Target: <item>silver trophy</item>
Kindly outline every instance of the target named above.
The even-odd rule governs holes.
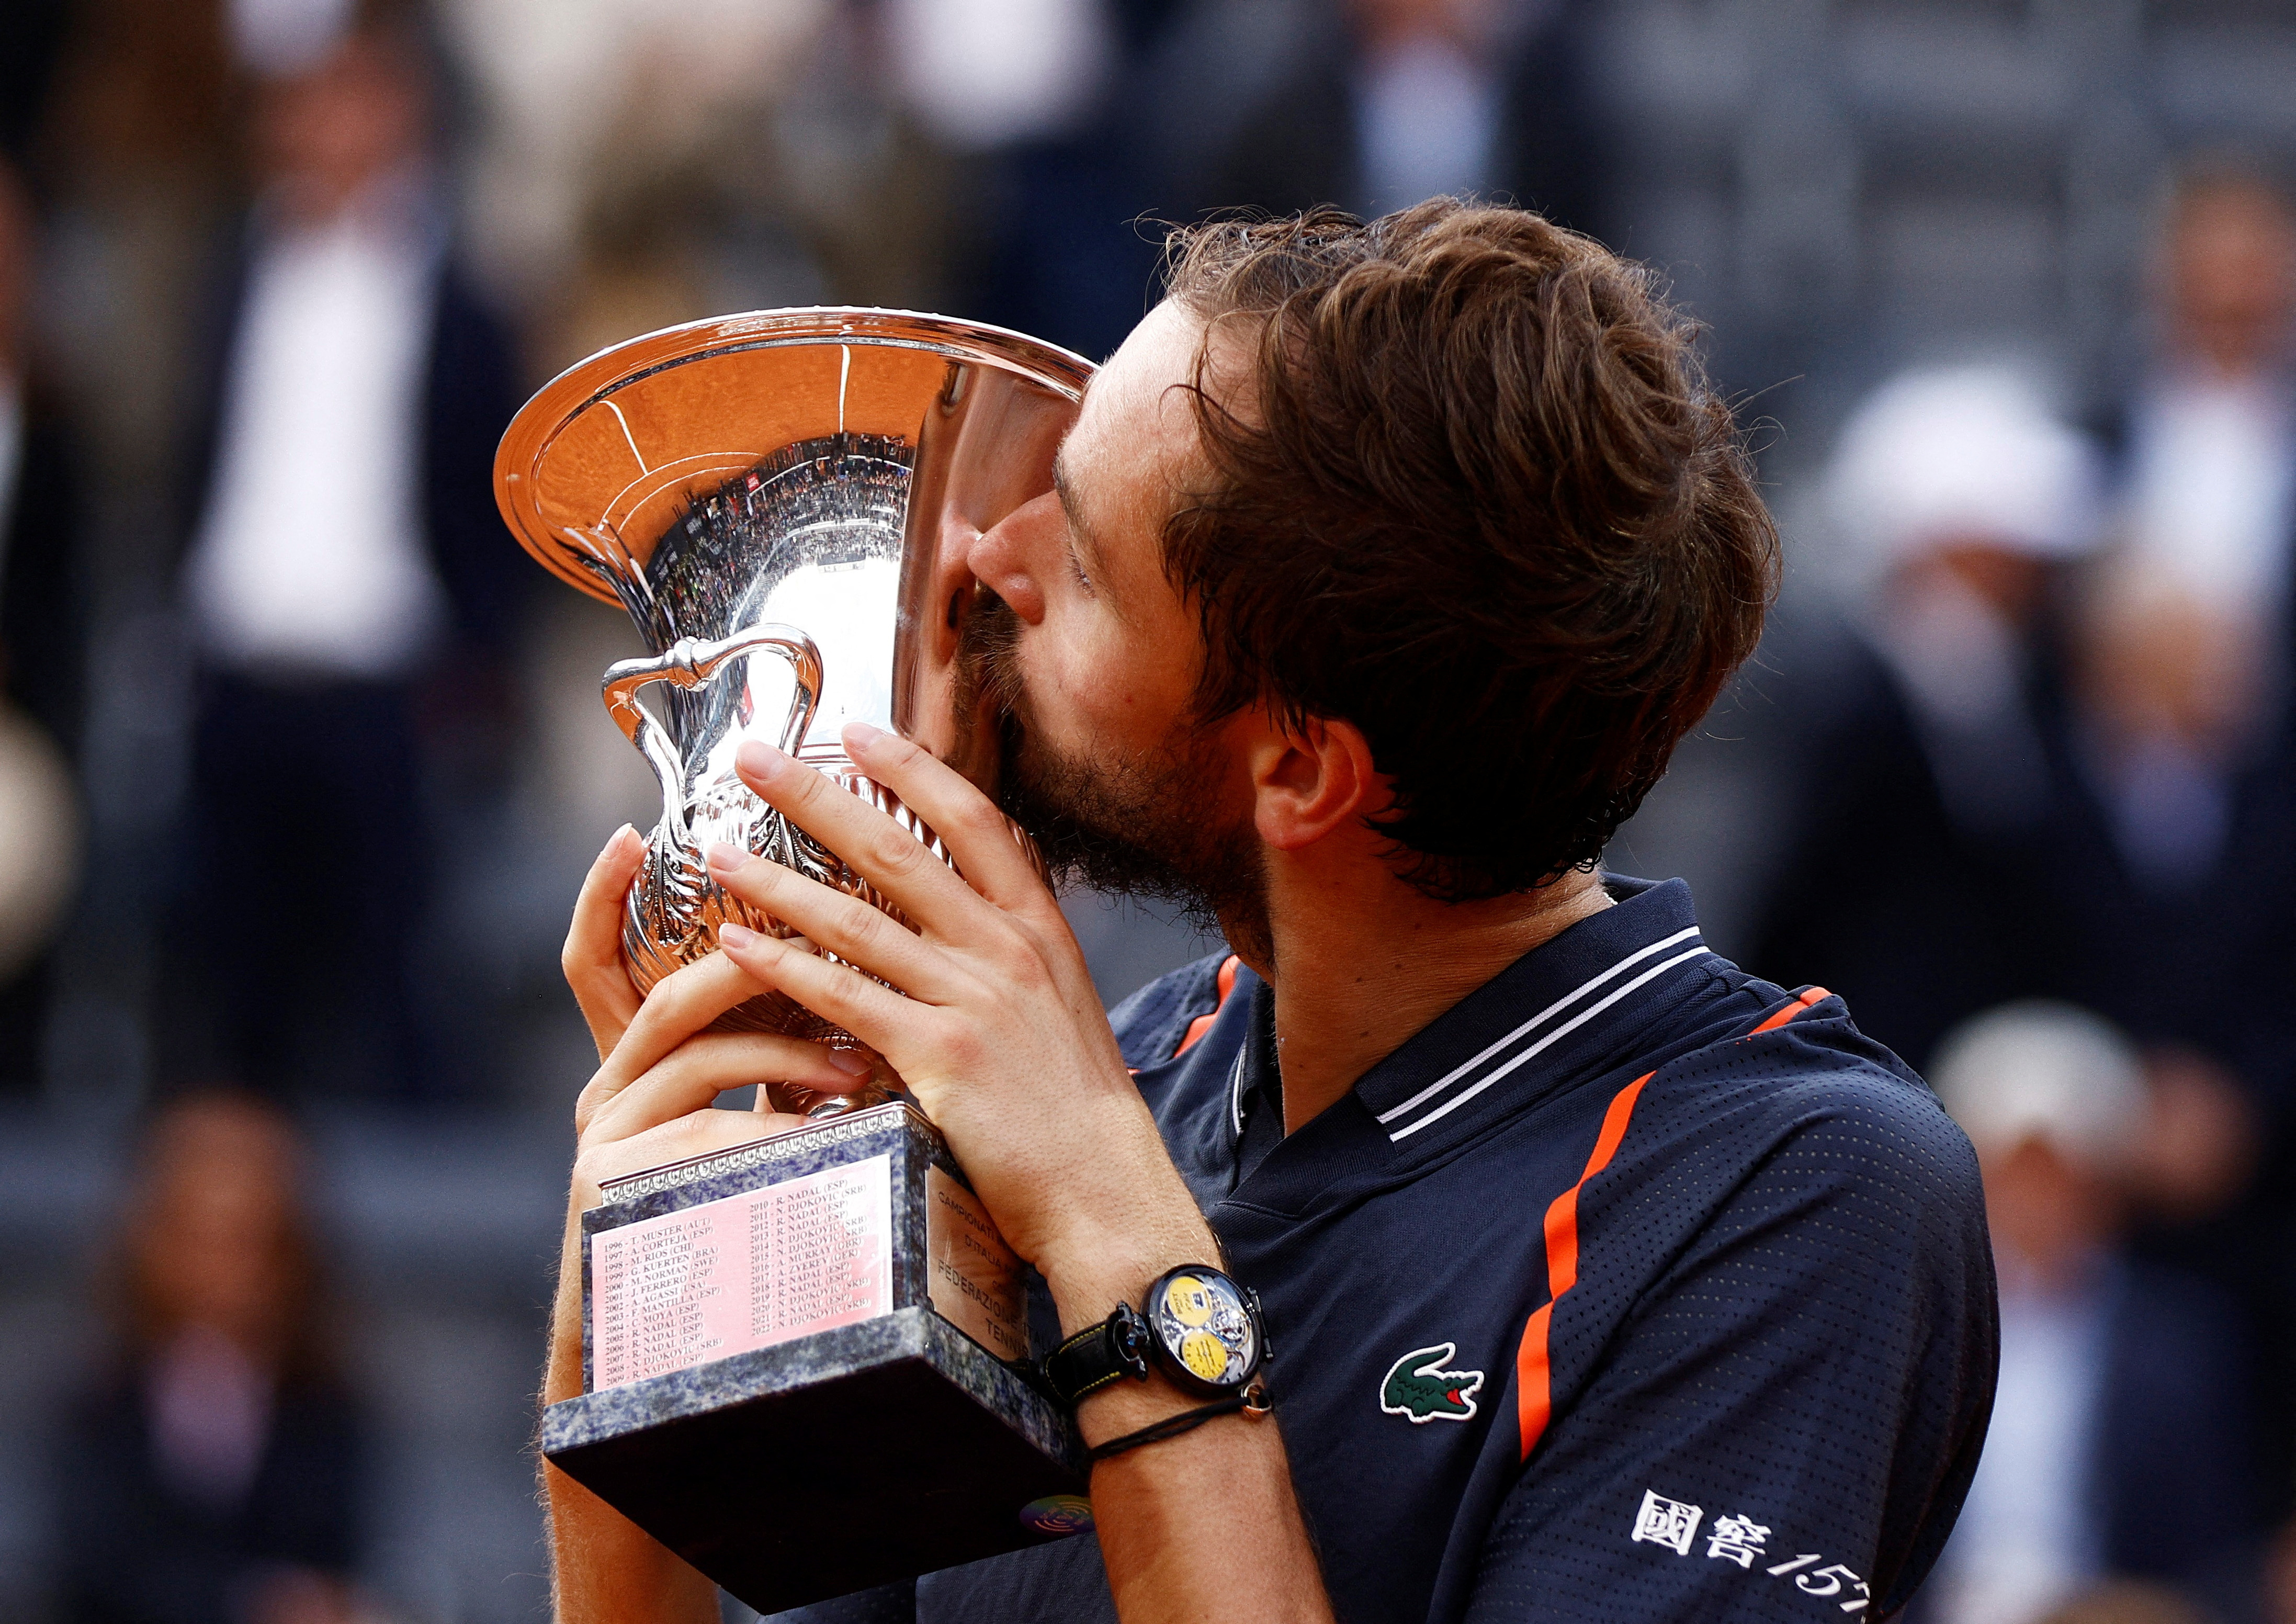
[[[496,458],[497,499],[522,545],[566,581],[629,611],[653,652],[606,672],[606,706],[660,778],[664,807],[624,917],[623,950],[638,990],[712,950],[726,920],[795,939],[715,886],[702,857],[711,841],[734,842],[900,915],[858,875],[750,793],[733,766],[745,740],[770,741],[884,809],[944,859],[934,834],[844,757],[840,730],[857,719],[902,733],[993,791],[996,740],[958,657],[978,592],[966,561],[972,538],[1050,491],[1053,460],[1092,369],[1080,357],[1016,334],[935,316],[859,309],[803,309],[722,318],[653,333],[592,357],[545,387],[512,422]],[[1021,1267],[939,1135],[881,1067],[877,1093],[847,1099],[775,1085],[776,1107],[838,1118],[611,1183],[582,1218],[586,1390],[545,1413],[544,1455],[737,1596],[764,1613],[1068,1535],[1087,1525],[1086,1465],[1070,1423],[1021,1373],[1032,1350]],[[864,1046],[777,992],[750,1000],[720,1024]],[[758,1471],[758,1461],[804,1463],[803,1471]]]
[[[639,992],[711,950],[726,919],[791,940],[791,930],[721,890],[702,858],[714,841],[742,846],[899,915],[863,878],[759,800],[735,775],[735,750],[752,737],[774,742],[884,809],[946,859],[934,834],[843,756],[840,732],[853,720],[902,733],[991,789],[995,761],[980,718],[957,716],[956,641],[974,589],[964,559],[969,539],[1050,488],[1051,461],[1093,368],[1079,357],[1013,332],[934,316],[855,308],[804,308],[715,318],[633,339],[580,363],[539,391],[508,428],[496,462],[496,496],[505,519],[529,553],[583,591],[622,604],[655,652],[611,668],[603,688],[607,709],[659,777],[664,805],[623,923],[624,954]],[[749,1001],[719,1023],[861,1047],[858,1042],[776,991]],[[847,1097],[777,1089],[781,1106],[822,1116],[882,1100],[884,1078],[872,1092]]]

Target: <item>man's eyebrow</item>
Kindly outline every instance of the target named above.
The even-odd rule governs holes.
[[[1099,582],[1098,551],[1067,472],[1064,450],[1055,455],[1052,472],[1054,488],[1066,518],[1070,546],[1088,578]]]

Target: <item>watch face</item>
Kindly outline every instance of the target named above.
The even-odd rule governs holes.
[[[1160,1346],[1177,1365],[1206,1386],[1226,1389],[1240,1386],[1256,1368],[1261,1353],[1257,1323],[1244,1302],[1240,1288],[1225,1275],[1210,1270],[1181,1270],[1165,1277],[1152,1291],[1146,1316]]]

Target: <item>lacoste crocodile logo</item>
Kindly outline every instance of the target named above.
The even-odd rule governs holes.
[[[1435,1419],[1463,1422],[1477,1415],[1474,1395],[1486,1380],[1483,1372],[1441,1368],[1456,1353],[1456,1343],[1447,1342],[1407,1352],[1389,1369],[1381,1387],[1380,1406],[1383,1413],[1405,1415],[1416,1426]]]

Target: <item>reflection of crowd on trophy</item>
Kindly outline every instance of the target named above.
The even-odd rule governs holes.
[[[597,671],[639,649],[622,614],[550,586],[506,536],[488,482],[498,433],[531,387],[606,342],[718,311],[824,301],[941,309],[1103,355],[1138,318],[1159,264],[1153,222],[1229,205],[1382,211],[1439,192],[1507,193],[1660,266],[1713,332],[1717,375],[1767,420],[1763,467],[1789,548],[1786,594],[1762,651],[1610,853],[1620,872],[1691,880],[1713,946],[1784,984],[1822,983],[1935,1084],[1983,1159],[2003,1299],[2002,1403],[1968,1513],[1917,1612],[1925,1624],[2296,1620],[2296,688],[2295,24],[2265,15],[2218,30],[2019,8],[2013,26],[1943,3],[1836,9],[1841,38],[1797,45],[1794,9],[1694,0],[21,0],[0,27],[0,1617],[126,1624],[522,1619],[544,1604],[526,1439],[568,1099],[593,1062],[555,967],[569,896],[607,830],[651,819],[657,791],[595,701]],[[1108,1000],[1214,945],[1156,906],[1082,895],[1067,905]],[[2152,66],[2229,53],[2282,69],[2202,109]],[[2053,94],[1952,91],[1989,52]],[[358,1310],[344,1336],[321,1281]]]

